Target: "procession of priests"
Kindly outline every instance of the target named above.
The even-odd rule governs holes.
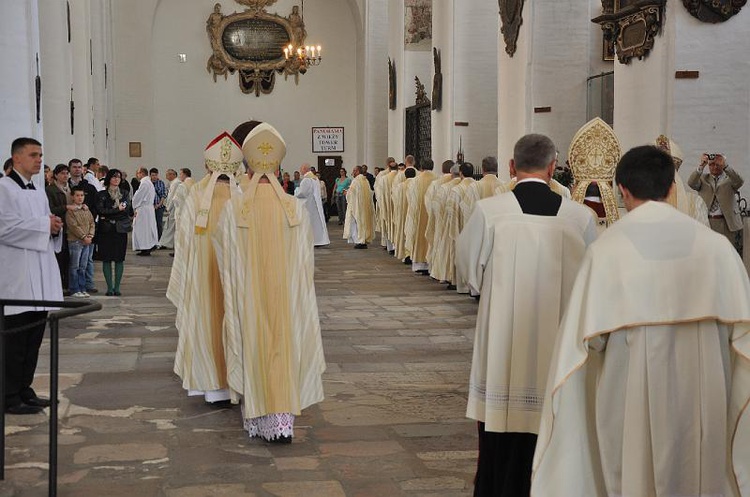
[[[568,155],[575,182],[570,190],[552,178],[557,162],[557,149],[545,135],[526,135],[517,142],[509,164],[510,182],[499,180],[497,159],[484,158],[479,176],[468,163],[443,162],[440,175],[434,174],[431,159],[418,164],[408,158],[400,168],[391,157],[375,181],[376,223],[383,248],[418,272],[447,285],[448,289],[477,296],[479,302],[466,416],[477,421],[479,448],[474,497],[521,496],[750,496],[750,428],[746,413],[750,397],[750,283],[738,253],[722,233],[710,230],[705,199],[690,190],[675,172],[682,162],[678,146],[664,136],[623,155],[613,130],[597,118],[578,131]],[[589,208],[593,186],[600,209]],[[413,180],[407,177],[410,162],[419,172]],[[697,289],[686,298],[683,288]]]
[[[709,228],[708,192],[691,193],[675,173],[681,162],[678,146],[663,136],[623,154],[612,129],[596,118],[578,132],[567,155],[575,181],[570,190],[553,179],[559,157],[554,143],[545,135],[531,134],[519,138],[508,164],[509,181],[500,180],[497,158],[484,158],[479,175],[469,163],[442,162],[438,176],[432,160],[407,156],[401,166],[391,157],[372,187],[358,166],[348,190],[344,238],[356,248],[367,248],[378,231],[382,247],[417,273],[479,299],[468,393],[467,417],[477,421],[479,448],[474,493],[476,497],[517,496],[750,496],[750,284],[741,258],[725,234]],[[314,284],[314,247],[330,241],[319,229],[318,188],[299,188],[295,197],[284,192],[276,176],[287,149],[282,136],[268,123],[256,123],[238,138],[224,132],[207,146],[204,158],[210,174],[193,185],[178,212],[175,236],[175,259],[167,295],[178,308],[179,341],[174,370],[188,395],[202,395],[207,402],[241,404],[243,426],[250,435],[271,442],[291,443],[296,415],[323,399],[322,375],[325,367]],[[704,183],[720,183],[727,168],[724,158]],[[235,178],[244,161],[249,171],[241,190]],[[318,181],[305,169],[303,180]]]

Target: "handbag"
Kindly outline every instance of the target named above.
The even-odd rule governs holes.
[[[108,234],[112,233],[116,231],[116,224],[115,220],[105,219],[100,219],[97,225],[96,234]]]
[[[117,233],[128,233],[132,231],[132,218],[127,217],[120,219],[116,220],[115,227]]]

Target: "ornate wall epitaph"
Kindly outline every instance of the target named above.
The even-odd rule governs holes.
[[[682,0],[684,5],[691,15],[704,22],[713,23],[723,22],[736,15],[747,2],[747,0]]]
[[[524,4],[524,0],[499,0],[499,11],[502,23],[501,31],[506,45],[506,52],[511,58],[515,54],[520,28],[523,22],[522,15]]]
[[[654,46],[656,36],[660,33],[663,20],[666,0],[602,0],[602,15],[591,21],[600,24],[604,33],[605,41],[613,41],[619,63],[627,64],[635,57],[641,59],[646,56]]]

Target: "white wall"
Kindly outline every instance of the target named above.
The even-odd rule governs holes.
[[[405,82],[409,75],[405,73],[406,69],[404,45],[404,0],[388,0],[388,56],[396,67],[396,86],[397,90],[396,101],[396,109],[388,111],[388,156],[392,156],[398,161],[403,158],[405,145],[404,135],[405,131],[405,122],[404,109],[408,106],[407,101],[414,101],[404,90]]]
[[[364,163],[369,165],[370,172],[376,167],[382,167],[388,155],[388,71],[387,63],[388,53],[388,37],[386,27],[388,20],[388,4],[381,1],[368,1],[366,6],[365,37],[364,50],[366,54],[366,63],[364,69],[366,75],[362,86],[365,103],[365,110],[361,114],[364,143],[362,150]]]
[[[435,172],[440,174],[440,165],[446,160],[455,158],[457,150],[453,142],[454,82],[454,22],[455,0],[443,0],[433,3],[433,17],[432,22],[433,46],[440,50],[443,82],[442,107],[441,111],[432,111],[431,133],[432,158],[435,163]]]
[[[288,149],[284,169],[293,169],[303,162],[317,163],[311,151],[311,127],[316,126],[345,126],[345,151],[342,155],[345,165],[352,167],[358,159],[359,126],[357,121],[358,53],[359,26],[347,0],[335,0],[306,5],[305,19],[309,42],[322,45],[324,58],[320,66],[311,68],[295,86],[293,77],[286,81],[277,75],[274,93],[258,97],[240,92],[237,73],[214,83],[205,66],[211,50],[205,29],[205,20],[212,11],[215,1],[145,0],[132,3],[114,2],[115,82],[117,123],[115,140],[117,162],[131,172],[139,164],[154,165],[163,169],[167,167],[202,167],[204,146],[223,129],[230,131],[238,124],[252,118],[268,122],[275,126],[286,140]],[[286,17],[295,1],[282,0],[267,9]],[[142,141],[143,157],[139,159],[128,158],[128,143],[132,141]],[[224,14],[242,10],[242,6],[224,2]],[[187,54],[187,63],[178,63],[178,53]]]

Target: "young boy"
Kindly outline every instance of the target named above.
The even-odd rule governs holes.
[[[91,296],[86,292],[86,269],[90,251],[94,249],[92,243],[95,231],[95,225],[93,217],[84,202],[84,187],[79,184],[71,188],[74,209],[68,210],[66,214],[66,223],[70,257],[69,269],[70,273],[69,282],[70,290],[72,297],[87,297]]]

